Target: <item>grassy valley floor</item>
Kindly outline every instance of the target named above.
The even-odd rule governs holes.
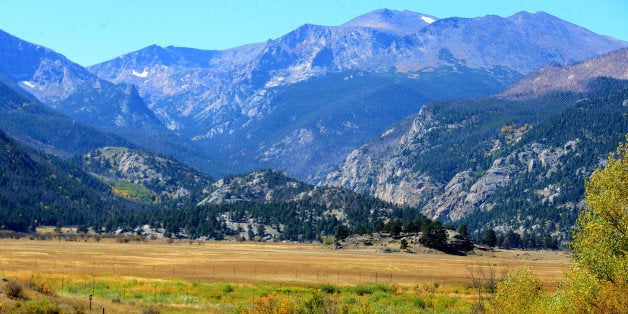
[[[324,309],[350,313],[373,312],[418,312],[422,311],[469,312],[481,298],[487,298],[491,282],[509,270],[514,271],[525,265],[539,274],[545,290],[554,292],[566,266],[573,264],[570,255],[563,252],[521,251],[479,251],[469,256],[454,256],[437,253],[383,253],[376,247],[334,250],[317,245],[297,244],[176,241],[170,244],[163,240],[122,243],[109,239],[71,242],[3,239],[0,243],[0,288],[14,282],[22,286],[24,296],[10,299],[6,291],[0,296],[0,308],[8,312],[29,312],[29,306],[56,307],[67,312],[89,312],[89,295],[93,294],[92,311],[111,313],[134,313],[148,311],[167,313],[244,312],[259,313],[313,311]],[[478,279],[484,289],[476,289]]]

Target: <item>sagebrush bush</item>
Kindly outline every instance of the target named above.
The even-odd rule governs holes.
[[[151,306],[151,307],[142,311],[142,314],[158,314],[160,313],[159,310]]]
[[[9,280],[6,284],[3,290],[3,293],[8,297],[14,299],[24,299],[25,297],[24,293],[24,289],[21,283],[17,281],[13,280]]]
[[[33,290],[39,293],[47,295],[54,295],[55,293],[54,289],[50,287],[47,283],[43,282],[40,282],[33,277],[31,276],[32,277],[18,279],[22,284],[28,288]]]

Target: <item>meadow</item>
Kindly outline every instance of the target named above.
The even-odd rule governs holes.
[[[352,313],[369,312],[417,312],[426,311],[467,312],[490,292],[489,282],[507,271],[515,271],[524,265],[538,273],[545,291],[555,291],[566,267],[572,263],[570,255],[564,252],[522,251],[480,251],[468,256],[455,256],[436,253],[382,253],[377,247],[335,250],[318,245],[279,243],[184,241],[167,242],[163,240],[120,242],[112,239],[77,241],[2,239],[0,243],[0,275],[6,280],[18,280],[25,288],[27,296],[21,301],[0,296],[0,309],[14,309],[17,303],[22,302],[21,309],[28,309],[28,302],[34,302],[36,306],[56,306],[68,312],[89,312],[89,294],[93,295],[92,312],[122,313],[161,312],[165,313],[246,312],[256,313],[275,312],[314,312],[327,310]],[[474,280],[484,281],[479,291],[474,284]]]

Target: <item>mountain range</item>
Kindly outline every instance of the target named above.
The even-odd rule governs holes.
[[[3,189],[5,209],[28,208],[27,220],[9,223],[25,230],[48,204],[33,193],[31,202],[12,194],[22,189],[35,190],[52,185],[43,178],[80,177],[63,196],[70,204],[83,204],[100,194],[97,206],[119,210],[125,218],[116,218],[99,211],[88,219],[40,217],[40,222],[116,227],[155,223],[172,233],[182,226],[195,236],[222,237],[271,220],[276,233],[290,223],[289,239],[312,239],[342,223],[361,230],[375,228],[376,220],[415,219],[421,214],[446,222],[467,224],[476,237],[487,228],[531,234],[530,239],[549,234],[562,242],[582,206],[583,180],[599,165],[628,131],[626,120],[627,43],[594,33],[545,13],[521,12],[508,17],[444,18],[413,12],[381,9],[363,15],[339,26],[304,25],[274,40],[220,51],[152,46],[85,68],[53,51],[0,31],[0,127],[7,156],[24,156],[1,159],[5,177],[22,176],[37,168],[43,179],[18,179],[11,189]],[[279,222],[260,212],[276,205],[299,219]],[[208,215],[202,228],[180,215]],[[309,224],[306,229],[293,226],[296,220]],[[356,195],[351,190],[383,199]],[[178,222],[173,224],[168,215],[175,215]],[[53,189],[41,195],[55,196]]]
[[[626,46],[625,42],[601,36],[542,12],[531,14],[522,12],[506,18],[496,16],[439,19],[425,14],[384,10],[372,12],[339,26],[304,25],[277,39],[222,51],[205,51],[186,48],[152,46],[88,68],[99,78],[117,83],[135,84],[146,103],[165,126],[193,140],[213,158],[225,164],[230,171],[238,173],[258,168],[275,168],[312,183],[318,182],[353,149],[380,133],[391,124],[417,111],[428,101],[487,96],[498,92],[522,76],[549,64],[565,65],[584,60]]]

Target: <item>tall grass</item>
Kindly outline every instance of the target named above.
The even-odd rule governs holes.
[[[291,285],[263,282],[255,284],[209,283],[194,281],[185,281],[177,278],[161,279],[152,279],[128,277],[113,275],[92,277],[82,276],[67,276],[63,278],[63,287],[57,277],[41,274],[28,280],[32,287],[51,287],[57,291],[47,294],[41,293],[32,299],[24,299],[17,308],[28,309],[37,313],[36,309],[45,309],[44,313],[53,313],[65,308],[73,312],[79,312],[89,308],[89,295],[92,295],[92,307],[96,309],[106,308],[108,313],[119,313],[149,310],[171,313],[204,313],[208,312],[259,313],[369,313],[373,312],[390,313],[433,311],[464,312],[471,308],[471,303],[463,298],[447,296],[448,290],[430,291],[414,286],[403,286],[378,283],[342,286],[329,284],[315,285]]]

